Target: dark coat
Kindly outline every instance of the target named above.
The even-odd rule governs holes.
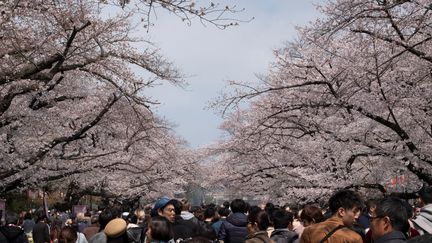
[[[199,234],[200,232],[200,227],[196,220],[192,219],[186,220],[181,217],[182,216],[176,215],[175,220],[176,221],[172,224],[172,228],[175,240],[180,239],[187,239],[195,236]]]
[[[246,214],[240,213],[234,213],[227,217],[226,221],[223,222],[220,228],[218,235],[218,239],[224,241],[224,243],[244,243],[248,233],[247,230],[247,223],[248,223]]]
[[[287,229],[276,229],[271,233],[271,237],[270,238],[277,243],[292,243],[296,240],[298,239],[298,234],[294,232]]]
[[[50,241],[49,229],[48,225],[44,222],[43,221],[39,221],[34,227],[32,232],[33,238],[34,243],[49,243]]]
[[[260,231],[252,235],[249,235],[245,241],[245,243],[275,243],[273,240],[268,237],[268,233],[265,231]]]
[[[5,237],[2,239],[0,239],[0,242],[3,242],[3,240],[6,239],[8,243],[27,243],[28,241],[26,234],[25,235],[24,230],[17,226],[4,226],[0,228],[1,235]]]
[[[376,243],[402,243],[406,242],[406,238],[404,234],[402,232],[398,231],[394,231],[384,235],[375,241],[373,242]]]

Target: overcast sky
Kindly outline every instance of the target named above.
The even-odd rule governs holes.
[[[238,17],[244,19],[254,17],[254,21],[224,30],[220,30],[211,25],[205,26],[195,21],[190,27],[177,18],[159,12],[154,26],[150,28],[149,34],[165,56],[174,62],[187,77],[188,86],[184,89],[166,84],[150,90],[146,94],[161,103],[156,109],[156,113],[174,124],[176,133],[187,141],[191,147],[196,148],[215,142],[221,137],[222,131],[218,129],[222,120],[214,111],[205,109],[209,101],[217,97],[227,84],[227,80],[238,80],[257,81],[255,74],[265,74],[273,57],[272,50],[282,46],[285,41],[293,40],[296,36],[295,26],[301,26],[316,18],[319,14],[314,5],[319,0],[230,0],[229,3],[245,9]]]

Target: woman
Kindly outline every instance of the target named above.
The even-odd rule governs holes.
[[[270,221],[268,216],[266,212],[262,210],[251,210],[249,215],[248,218],[248,224],[247,226],[248,234],[247,238],[245,242],[248,243],[274,243],[274,241],[270,239],[268,235],[267,230],[270,224]]]
[[[173,235],[170,222],[164,217],[162,216],[156,216],[151,219],[148,230],[147,229],[145,243],[174,243],[173,236]]]

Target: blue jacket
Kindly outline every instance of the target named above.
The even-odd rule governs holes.
[[[224,241],[224,243],[244,243],[246,239],[248,233],[247,230],[247,223],[248,223],[246,214],[240,213],[234,213],[227,217],[226,221],[223,222],[218,233],[218,239]]]

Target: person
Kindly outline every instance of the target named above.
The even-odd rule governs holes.
[[[198,219],[190,212],[191,208],[191,206],[188,200],[184,198],[180,200],[181,204],[181,212],[180,216],[185,220],[190,220],[195,223],[198,224]]]
[[[422,235],[427,233],[428,234],[432,234],[432,187],[424,185],[420,190],[418,193],[419,195],[420,204],[421,208],[419,213],[412,221],[416,230]]]
[[[110,221],[106,226],[104,230],[104,232],[106,236],[106,242],[109,243],[128,243],[129,241],[127,233],[126,234],[127,228],[127,223],[124,219],[120,218],[115,218]]]
[[[156,216],[151,219],[148,230],[147,230],[145,239],[144,243],[157,243],[170,242],[174,243],[172,231],[171,224],[165,217],[161,216]]]
[[[324,216],[322,212],[321,208],[311,204],[306,204],[300,214],[300,219],[303,224],[304,227],[310,226],[310,225],[324,221]]]
[[[330,218],[320,223],[311,225],[305,228],[301,237],[300,243],[314,243],[326,241],[330,243],[340,242],[349,243],[362,243],[363,241],[360,235],[349,228],[354,224],[359,216],[363,204],[361,197],[353,191],[349,190],[340,190],[330,197],[328,204],[332,215]]]
[[[104,234],[104,230],[107,224],[113,219],[117,217],[116,211],[109,208],[107,208],[103,210],[99,216],[98,223],[99,221],[99,232],[94,235],[90,238],[89,243],[104,243],[107,241],[107,237],[105,233]]]
[[[33,226],[32,236],[34,243],[49,243],[50,241],[49,227],[47,223],[47,218],[44,211],[38,211],[37,214],[37,221],[34,227]]]
[[[27,243],[28,241],[27,236],[22,228],[16,225],[18,221],[18,216],[15,214],[11,213],[7,213],[6,216],[6,225],[1,227],[0,228],[0,242],[17,243]]]
[[[271,217],[274,226],[274,230],[271,234],[270,238],[277,243],[291,243],[295,242],[298,238],[298,234],[290,230],[291,229],[292,229],[293,218],[293,214],[287,211],[282,209],[278,209],[273,212]]]
[[[374,243],[382,243],[386,242],[390,243],[401,243],[406,242],[406,238],[405,234],[409,231],[408,214],[404,201],[398,198],[391,198],[386,198],[379,201],[374,212],[371,216],[370,229],[372,233],[372,238]]]
[[[190,219],[186,220],[181,216],[182,212],[182,204],[180,201],[176,200],[172,200],[167,203],[167,204],[171,204],[174,206],[175,218],[173,223],[172,221],[172,228],[174,240],[181,240],[188,239],[192,237],[197,235],[200,231],[200,227],[198,221],[196,223],[195,221]]]
[[[220,228],[222,224],[226,219],[229,215],[230,213],[229,209],[224,207],[220,207],[218,210],[219,220],[215,222],[212,225],[212,227],[217,236],[218,232],[219,233]]]
[[[250,212],[248,216],[248,222],[247,227],[248,235],[245,241],[245,243],[273,243],[275,242],[271,239],[270,239],[268,235],[267,230],[270,225],[270,221],[266,211],[262,210],[255,210]]]
[[[26,212],[24,216],[24,220],[22,226],[23,229],[26,234],[31,233],[35,224],[36,224],[30,212]]]
[[[218,233],[218,239],[224,241],[224,243],[240,243],[244,242],[248,234],[247,228],[248,220],[245,214],[246,210],[246,203],[241,199],[235,199],[231,202],[230,206],[232,213],[231,215],[227,217],[226,221],[223,222]]]
[[[78,238],[77,232],[73,227],[69,226],[64,226],[66,227],[63,227],[60,233],[59,240],[58,242],[61,243],[73,243],[77,242],[77,238]]]
[[[358,224],[365,229],[366,232],[366,234],[369,229],[370,225],[370,220],[371,216],[374,212],[376,208],[376,204],[377,200],[375,199],[370,199],[366,201],[365,213],[364,211],[360,216],[358,220]]]
[[[173,223],[175,220],[175,209],[174,204],[177,203],[167,197],[163,197],[159,199],[158,199],[155,204],[152,211],[152,216],[156,216],[157,215],[165,217],[168,221]]]
[[[99,223],[98,225],[99,217],[97,215],[93,215],[95,216],[92,216],[90,220],[91,220],[91,224],[83,230],[83,234],[84,234],[87,240],[90,240],[95,234],[99,232],[99,227],[100,229]]]

